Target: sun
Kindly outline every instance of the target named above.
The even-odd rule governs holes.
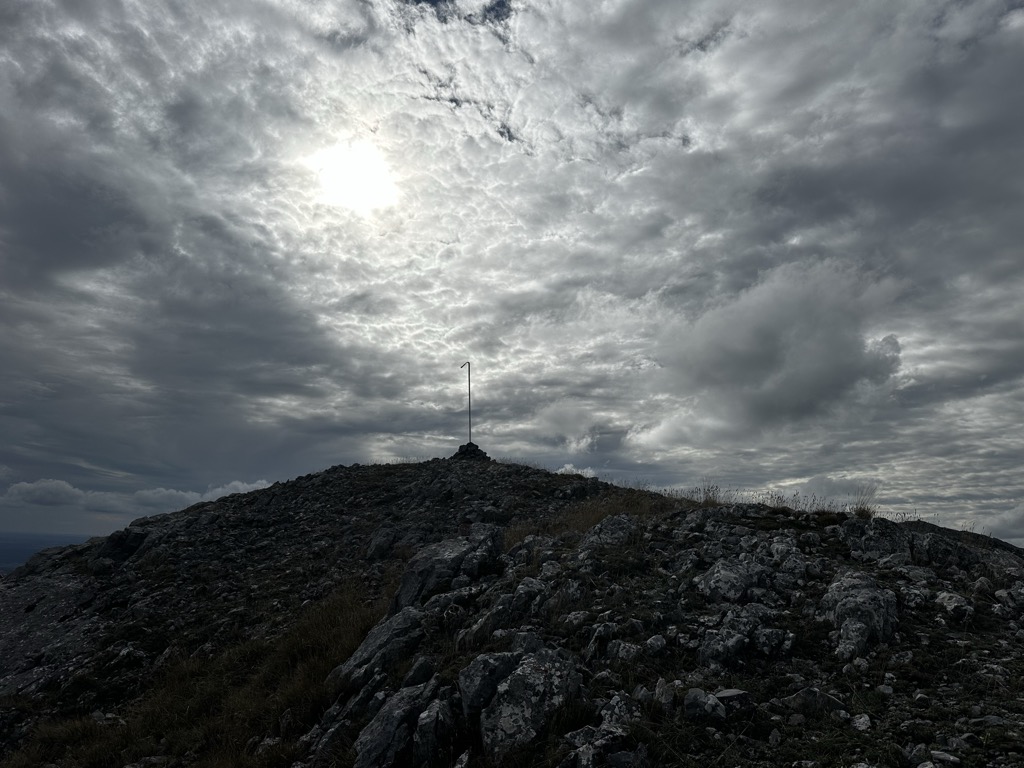
[[[390,169],[383,155],[375,145],[365,140],[354,140],[339,143],[316,153],[306,159],[305,164],[317,174],[320,187],[319,202],[348,209],[366,217],[377,210],[393,206],[398,202],[399,192]]]

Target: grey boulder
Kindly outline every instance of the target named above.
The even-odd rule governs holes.
[[[576,697],[580,689],[581,677],[569,660],[548,649],[543,649],[537,653],[526,656],[509,676],[499,684],[495,696],[481,714],[480,730],[485,751],[498,763],[509,754],[533,741],[543,734],[552,716]]]

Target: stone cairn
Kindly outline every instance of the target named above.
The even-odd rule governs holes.
[[[458,451],[451,458],[452,460],[467,461],[491,461],[489,456],[473,442],[469,442],[459,446]]]

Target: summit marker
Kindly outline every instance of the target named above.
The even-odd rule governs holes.
[[[468,407],[468,418],[469,438],[468,442],[472,445],[472,422],[471,399],[471,363],[467,360],[460,368],[467,368],[467,385]]]

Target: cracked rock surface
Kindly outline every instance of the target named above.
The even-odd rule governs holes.
[[[42,554],[0,583],[0,740],[12,751],[40,721],[78,712],[124,718],[168,653],[209,655],[249,637],[273,638],[287,629],[296,610],[346,583],[387,599],[391,605],[355,651],[326,677],[334,696],[317,723],[297,738],[292,768],[336,765],[487,768],[528,765],[563,768],[724,765],[739,766],[1022,766],[1024,750],[1024,553],[1003,542],[935,526],[746,504],[695,503],[489,460],[477,446],[449,459],[393,466],[341,467],[160,517],[139,520],[111,537]],[[283,724],[252,735],[252,754],[290,735]],[[152,755],[162,765],[193,765],[196,755]],[[389,565],[402,570],[391,588],[383,573]],[[82,675],[100,682],[83,689]]]

